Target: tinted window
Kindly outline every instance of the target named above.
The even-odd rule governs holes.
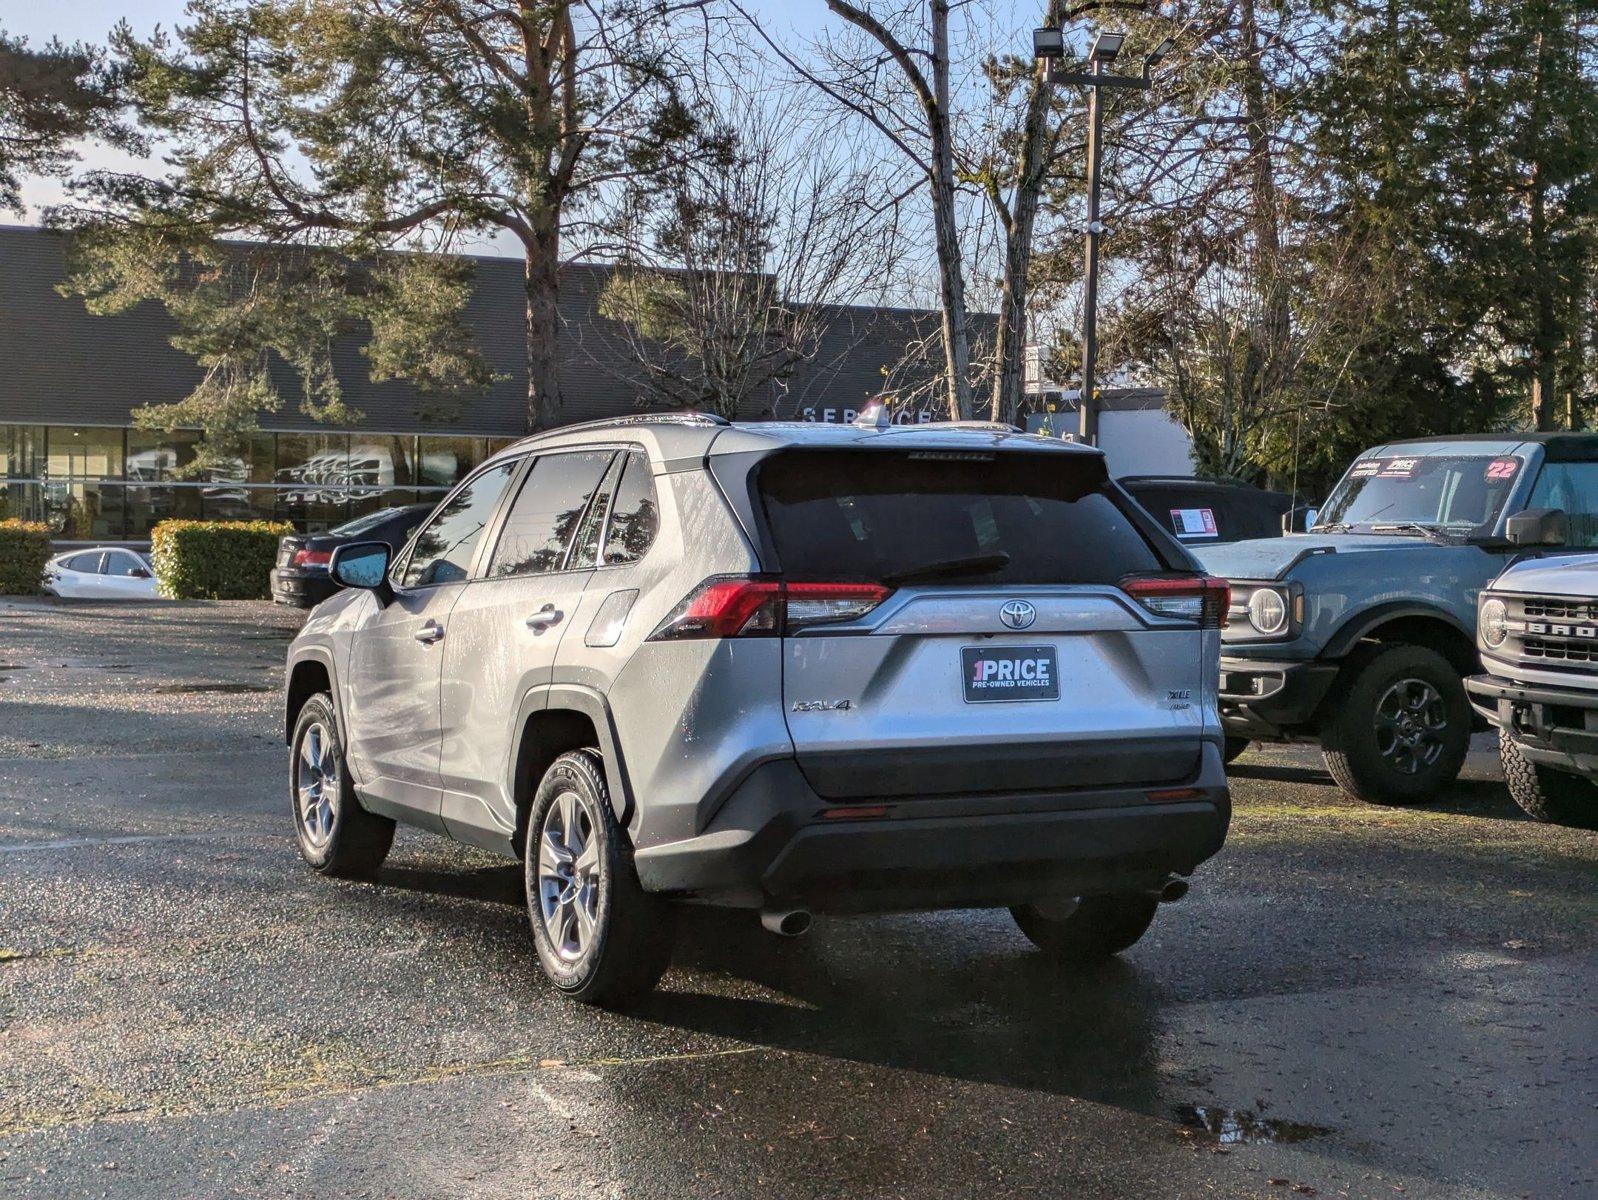
[[[588,504],[613,456],[611,451],[543,455],[536,459],[507,517],[490,569],[490,576],[499,577],[546,573],[562,569],[570,546]]]
[[[758,478],[771,533],[786,574],[793,578],[883,579],[940,563],[1007,555],[1005,564],[930,582],[1112,583],[1131,573],[1159,570],[1163,564],[1109,492],[1102,460],[1053,454],[992,454],[954,459],[940,453],[800,452],[778,454],[764,463]]]
[[[135,570],[146,570],[146,565],[131,553],[125,552],[107,552],[103,572],[107,575],[126,577],[131,576]]]
[[[509,480],[515,464],[507,463],[482,474],[451,497],[432,518],[417,539],[403,577],[405,586],[422,586],[459,581],[467,577],[477,542]]]
[[[101,552],[96,551],[77,554],[65,560],[62,565],[67,569],[78,572],[89,573],[98,573]]]
[[[1565,511],[1569,520],[1569,546],[1581,548],[1598,547],[1598,462],[1561,462],[1545,464],[1534,487],[1528,506],[1534,508],[1556,508]]]
[[[630,452],[628,456],[616,494],[604,545],[604,562],[608,565],[631,563],[641,558],[651,545],[657,533],[659,521],[658,506],[647,458],[642,452]]]

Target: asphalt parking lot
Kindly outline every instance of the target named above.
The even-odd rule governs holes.
[[[296,615],[265,605],[96,605],[0,600],[0,1193],[7,1196],[788,1197],[1595,1197],[1598,1185],[1598,835],[1521,820],[1502,789],[1485,739],[1447,801],[1425,810],[1376,810],[1343,799],[1310,752],[1254,751],[1235,766],[1236,815],[1229,845],[1123,961],[1082,974],[1046,964],[1001,912],[821,921],[807,939],[779,942],[748,916],[695,912],[662,990],[638,1013],[620,1017],[562,1003],[541,983],[529,946],[514,866],[404,829],[377,884],[325,882],[300,866],[288,823],[277,689]]]

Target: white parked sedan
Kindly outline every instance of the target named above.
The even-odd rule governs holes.
[[[103,547],[64,553],[53,558],[46,566],[43,580],[45,593],[62,597],[93,599],[158,599],[156,582],[148,555],[122,547]]]

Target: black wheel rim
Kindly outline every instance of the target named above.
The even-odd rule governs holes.
[[[1438,688],[1428,681],[1417,678],[1406,678],[1396,682],[1384,692],[1376,707],[1373,722],[1377,749],[1385,764],[1399,775],[1415,776],[1436,765],[1443,753],[1449,724],[1446,704]]]

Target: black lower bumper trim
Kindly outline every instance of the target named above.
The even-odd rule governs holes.
[[[1253,739],[1275,739],[1308,729],[1338,674],[1340,664],[1311,661],[1274,662],[1245,658],[1223,656],[1221,663],[1220,712],[1228,735]]]
[[[883,805],[885,815],[839,820],[823,815],[832,805],[815,795],[791,761],[767,764],[752,774],[701,836],[639,850],[634,859],[645,890],[740,906],[783,905],[826,911],[878,911],[1011,905],[1045,898],[1157,889],[1173,874],[1188,874],[1222,847],[1231,814],[1218,745],[1206,744],[1202,774],[1189,795],[1151,801],[1143,789],[966,797],[968,812],[949,814],[950,796],[933,801],[898,800]],[[930,805],[942,815],[924,815]]]

